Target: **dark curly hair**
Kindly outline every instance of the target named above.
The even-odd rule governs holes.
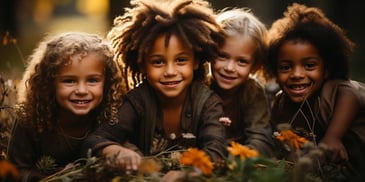
[[[205,72],[204,63],[213,60],[217,56],[219,43],[223,42],[223,35],[218,25],[215,20],[215,16],[213,10],[208,2],[201,0],[158,1],[144,0],[131,0],[132,8],[126,8],[125,14],[114,19],[114,26],[108,34],[116,53],[116,58],[122,71],[125,85],[125,92],[139,83],[146,77],[140,72],[139,67],[144,61],[144,55],[150,51],[154,42],[159,35],[165,34],[167,42],[172,34],[178,36],[181,41],[186,45],[190,46],[193,50],[197,61],[199,61],[199,68],[194,73],[194,80],[199,79],[203,80],[205,76]]]
[[[104,72],[105,76],[103,92],[104,96],[101,104],[97,107],[95,112],[98,123],[102,121],[117,121],[117,111],[121,101],[121,76],[120,71],[117,65],[113,60],[114,55],[109,44],[96,34],[91,34],[80,32],[68,32],[52,36],[48,36],[42,41],[29,58],[29,62],[18,90],[17,110],[20,122],[28,126],[35,128],[37,132],[41,132],[54,129],[57,121],[56,114],[59,109],[55,96],[55,86],[54,82],[59,68],[71,62],[71,58],[76,55],[85,56],[90,53],[97,54],[101,56],[104,62]]]
[[[328,79],[349,79],[349,62],[354,50],[354,43],[348,39],[343,29],[329,20],[321,10],[315,7],[309,7],[296,3],[294,3],[288,7],[283,17],[275,21],[269,30],[269,57],[265,67],[266,71],[273,77],[277,76],[277,61],[279,49],[285,42],[293,40],[303,41],[307,41],[316,47],[324,63],[325,68],[328,72]]]

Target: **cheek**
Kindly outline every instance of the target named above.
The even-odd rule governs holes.
[[[277,81],[279,84],[282,83],[286,82],[288,78],[288,75],[282,74],[277,74]]]
[[[212,71],[217,71],[221,68],[224,67],[224,62],[220,61],[216,61],[216,62],[212,64]]]

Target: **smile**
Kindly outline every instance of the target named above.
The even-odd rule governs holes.
[[[311,86],[311,84],[299,84],[297,85],[288,85],[287,87],[293,90],[301,90],[306,89],[306,88]]]
[[[180,83],[182,81],[172,81],[170,82],[161,82],[161,84],[166,85],[175,85]]]
[[[219,74],[221,78],[222,77],[224,79],[229,80],[233,80],[237,78],[235,77],[228,76],[221,74]]]
[[[92,101],[88,100],[74,100],[71,102],[78,104],[86,104]]]

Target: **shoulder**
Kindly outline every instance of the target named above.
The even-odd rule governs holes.
[[[199,81],[193,81],[191,87],[190,91],[191,99],[195,104],[193,105],[199,106],[208,105],[212,105],[216,103],[221,103],[222,101],[220,97],[208,86],[204,83]]]
[[[123,100],[128,100],[132,102],[137,102],[148,101],[154,98],[154,92],[152,87],[146,82],[143,82],[131,90],[125,95]]]
[[[364,93],[365,91],[365,85],[364,83],[353,80],[329,80],[325,82],[322,88],[321,97],[335,97],[338,93],[339,92],[350,92],[359,97],[365,97]]]
[[[209,87],[204,83],[199,81],[193,81],[190,88],[190,93],[192,100],[197,100],[197,99],[201,100],[205,100],[213,95],[215,95],[215,92]]]
[[[248,78],[245,83],[240,93],[241,97],[243,97],[243,100],[247,101],[251,100],[255,100],[259,98],[265,99],[266,95],[265,94],[265,90],[263,84],[262,84],[258,81],[257,80],[252,78]]]
[[[259,92],[264,92],[264,87],[262,83],[261,83],[257,80],[253,78],[248,78],[245,83],[244,86],[246,93],[247,91],[252,92],[252,91]]]
[[[146,108],[151,99],[155,98],[154,97],[150,97],[150,92],[148,84],[144,83],[141,83],[141,84],[135,87],[131,90],[127,92],[125,96],[123,98],[122,107],[121,105],[121,110],[123,110],[123,108],[130,106],[134,108],[139,113],[144,112]]]
[[[321,107],[326,108],[333,108],[336,104],[339,98],[347,98],[351,99],[351,97],[355,99],[360,105],[360,107],[365,108],[365,85],[364,83],[352,80],[330,80],[323,84],[320,96],[321,102]]]

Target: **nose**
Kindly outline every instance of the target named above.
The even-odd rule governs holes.
[[[226,63],[224,67],[223,67],[225,71],[230,71],[231,72],[235,70],[235,61],[231,59],[229,59]]]
[[[294,79],[295,78],[303,78],[304,76],[304,72],[302,68],[300,67],[295,67],[292,72],[290,76],[290,77]]]
[[[88,92],[87,86],[86,83],[79,83],[76,88],[75,91],[76,94],[87,94]]]
[[[177,71],[176,70],[175,64],[170,63],[169,62],[166,66],[164,74],[164,76],[172,76],[176,75]]]

